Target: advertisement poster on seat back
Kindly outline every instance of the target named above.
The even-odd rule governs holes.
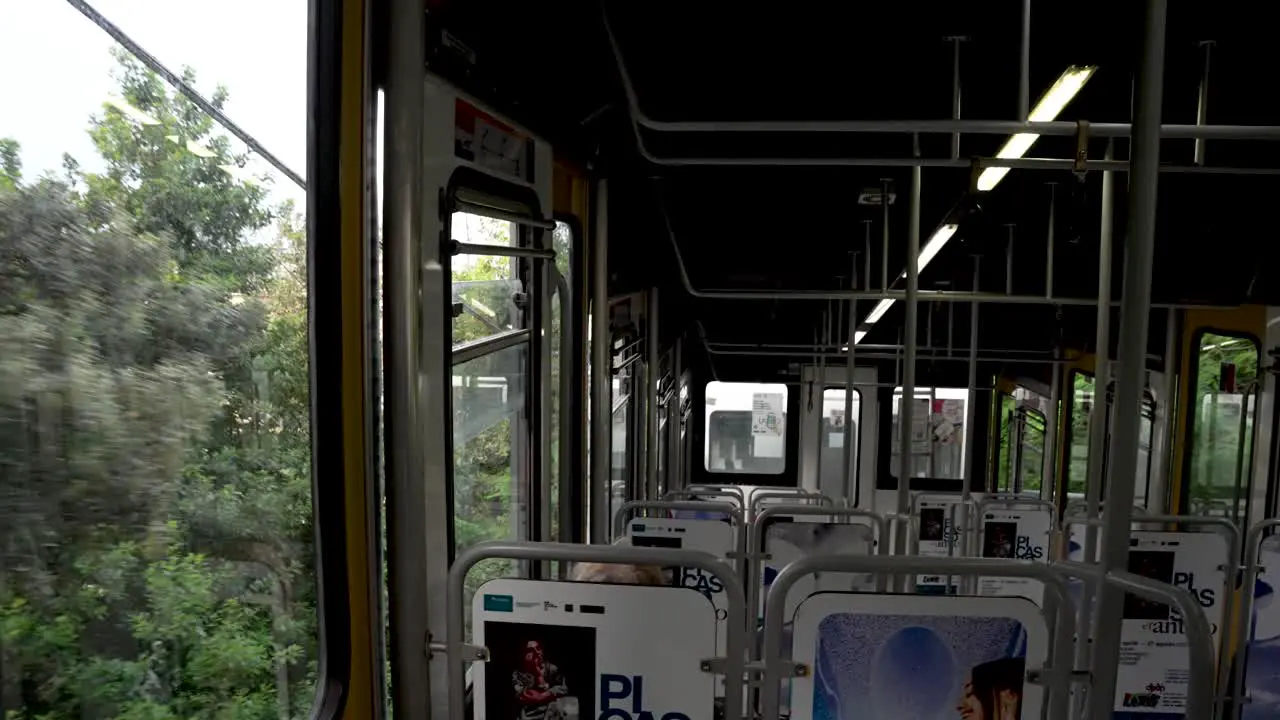
[[[1127,594],[1123,606],[1120,657],[1113,717],[1122,720],[1162,720],[1184,717],[1190,664],[1182,614],[1175,608]],[[1221,635],[1227,599],[1223,597],[1225,578],[1223,567],[1228,551],[1226,538],[1216,533],[1142,532],[1131,534],[1128,567],[1130,572],[1186,589],[1199,603],[1212,628],[1215,651]]]
[[[766,596],[775,578],[789,564],[804,557],[819,555],[842,554],[870,555],[875,553],[875,530],[870,525],[859,523],[836,523],[824,522],[818,517],[807,518],[800,516],[795,518],[770,522],[764,527],[764,552],[767,557],[762,561],[760,577],[761,585],[758,613],[762,619]],[[806,597],[818,591],[842,591],[869,592],[875,589],[875,576],[863,573],[815,573],[801,578],[789,591],[785,616],[789,620],[798,604]]]
[[[954,523],[969,510],[957,501],[945,498],[923,498],[918,501],[919,515],[917,526],[918,554],[923,557],[960,556],[959,533]],[[916,581],[917,592],[924,594],[955,594],[957,577],[949,584],[946,575],[918,575]]]
[[[1244,706],[1242,720],[1269,720],[1280,716],[1280,604],[1277,600],[1277,590],[1280,586],[1280,535],[1271,535],[1262,541],[1259,553],[1259,573],[1255,581],[1251,633],[1246,647],[1247,655],[1243,688],[1248,701]]]
[[[476,592],[472,605],[473,643],[487,648],[490,661],[472,666],[475,717],[490,720],[596,720],[603,717],[621,720],[713,720],[715,715],[715,676],[701,671],[700,662],[716,652],[714,610],[701,595],[667,587],[615,585],[501,579],[488,582]]]
[[[938,597],[820,593],[809,598],[796,611],[793,659],[812,669],[807,675],[791,681],[791,716],[820,720],[924,720],[1040,718],[1043,711],[1044,688],[1026,682],[1027,671],[1045,666],[1049,634],[1039,609],[1023,598]]]
[[[983,514],[981,554],[984,558],[1018,559],[1044,563],[1049,561],[1049,547],[1053,518],[1048,509],[1035,508],[1031,509],[991,509]],[[978,583],[978,594],[985,596],[1023,596],[1040,606],[1043,601],[1043,584],[1035,580],[1024,578],[996,577],[980,577]]]

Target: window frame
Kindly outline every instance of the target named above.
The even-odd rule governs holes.
[[[512,519],[517,541],[542,537],[542,497],[536,484],[546,451],[541,440],[543,420],[538,409],[544,390],[542,351],[548,340],[541,336],[547,322],[543,299],[548,298],[544,260],[529,258],[513,258],[513,276],[522,282],[526,304],[520,328],[529,331],[526,340],[510,347],[526,346],[526,379],[523,418],[519,428],[513,426],[512,435],[524,440],[512,444],[513,481],[525,498],[525,517]],[[459,206],[460,194],[475,193],[510,205],[517,213],[536,218],[543,217],[537,194],[532,188],[509,182],[468,167],[457,167],[451,173],[442,197],[441,216],[442,269],[450,284],[449,297],[452,292],[452,222],[455,211],[489,217]],[[454,484],[456,480],[452,420],[452,391],[447,394],[446,415],[449,419],[445,487],[449,513],[447,550],[450,565],[456,557],[457,547]],[[508,218],[494,218],[512,222],[514,236],[509,246],[494,245],[495,250],[506,247],[545,248],[551,241],[551,232]],[[452,343],[453,314],[451,306],[441,309],[446,314],[449,342],[443,344],[451,374],[456,348]],[[539,578],[543,564],[522,561],[517,564],[517,577]],[[476,355],[472,360],[486,357],[505,348],[496,346],[493,351]]]
[[[852,498],[845,498],[851,507],[857,507],[857,502],[861,495],[861,480],[863,415],[865,407],[864,398],[861,388],[856,385],[850,387],[842,383],[826,383],[822,388],[822,397],[825,404],[825,395],[828,390],[846,391],[851,390],[856,394],[857,410],[856,426],[851,432],[854,451],[852,461],[852,468],[854,476],[853,493]],[[818,413],[818,445],[817,458],[821,456],[823,445],[822,423],[825,415]],[[817,486],[820,490],[822,486],[821,463],[819,458],[816,476]],[[846,424],[851,418],[846,418]]]
[[[728,476],[748,478],[754,477],[763,479],[759,484],[768,485],[786,484],[785,478],[793,467],[796,460],[792,457],[791,444],[793,431],[788,422],[788,416],[792,415],[791,405],[795,400],[795,394],[790,386],[784,383],[761,382],[752,380],[712,380],[705,383],[702,389],[704,428],[702,462],[699,470],[708,476],[718,478]],[[711,450],[711,432],[712,420],[717,412],[745,412],[741,410],[722,410],[718,409],[707,412],[706,398],[711,384],[781,388],[783,397],[782,406],[782,448],[781,467],[775,472],[761,472],[718,470],[708,467]],[[747,409],[748,415],[753,411]]]
[[[1195,397],[1198,390],[1203,336],[1212,335],[1226,338],[1246,340],[1254,349],[1256,357],[1255,383],[1263,361],[1263,342],[1254,334],[1246,331],[1226,329],[1211,325],[1198,326],[1192,333],[1188,350],[1188,378],[1186,402],[1182,405],[1185,418],[1180,440],[1186,450],[1182,453],[1181,474],[1178,491],[1178,508],[1185,512],[1190,510],[1192,482],[1192,472],[1196,456],[1194,443],[1198,406]],[[1254,473],[1257,449],[1254,443],[1259,420],[1258,415],[1262,404],[1255,399],[1253,408],[1252,433],[1248,439],[1249,447],[1242,476],[1247,490],[1241,493],[1239,484],[1235,488],[1241,498],[1242,512],[1233,511],[1232,522],[1247,521],[1250,516],[1253,500]],[[1248,415],[1248,404],[1246,396],[1245,414]]]

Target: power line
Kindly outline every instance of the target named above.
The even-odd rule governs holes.
[[[170,70],[95,9],[82,0],[67,0],[69,4],[97,25],[142,62],[176,88],[191,101],[292,181],[305,191],[306,183],[302,176],[291,169],[181,78]]]

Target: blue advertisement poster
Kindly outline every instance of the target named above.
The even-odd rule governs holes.
[[[1245,692],[1248,702],[1243,707],[1242,720],[1260,720],[1280,717],[1280,606],[1276,597],[1279,573],[1260,573],[1255,583],[1252,632],[1247,647],[1247,658],[1245,668]],[[1263,568],[1280,568],[1280,536],[1274,535],[1264,540],[1260,550],[1259,565]]]
[[[1026,670],[1043,666],[1048,636],[1036,605],[1022,598],[996,598],[823,594],[812,597],[797,612],[794,649],[800,662],[812,662],[810,677],[793,681],[791,704],[794,716],[826,720],[1004,720],[1041,717],[1043,689],[1025,683]]]

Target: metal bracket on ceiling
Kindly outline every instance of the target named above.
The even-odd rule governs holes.
[[[982,173],[983,169],[980,158],[975,156],[970,159],[970,174],[969,193],[978,193],[978,180]]]
[[[1076,150],[1073,163],[1073,171],[1082,183],[1087,172],[1089,131],[1090,127],[1089,121],[1085,120],[1077,120],[1076,142]]]

